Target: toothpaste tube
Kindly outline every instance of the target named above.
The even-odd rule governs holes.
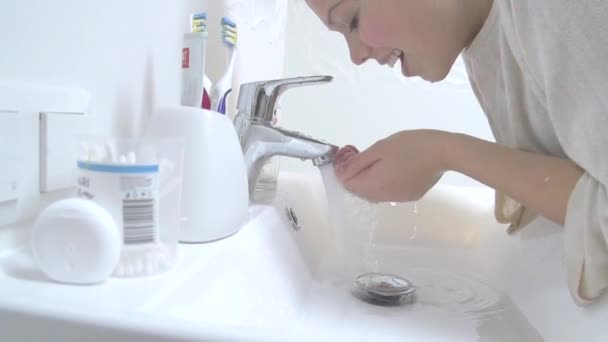
[[[184,45],[182,51],[182,84],[181,103],[183,106],[200,107],[203,99],[205,60],[205,52],[206,48],[207,32],[193,32],[184,34]]]

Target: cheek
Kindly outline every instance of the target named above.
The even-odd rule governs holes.
[[[399,39],[403,28],[399,27],[403,20],[399,15],[395,15],[400,11],[393,11],[389,9],[395,6],[387,6],[386,1],[381,1],[374,0],[370,1],[364,1],[361,6],[360,13],[360,22],[359,31],[361,39],[365,44],[372,47],[383,48],[387,47],[392,48],[399,47]]]

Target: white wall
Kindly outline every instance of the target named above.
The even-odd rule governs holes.
[[[90,126],[99,134],[111,134],[127,136],[140,134],[143,121],[155,106],[161,104],[177,104],[179,100],[181,46],[183,33],[189,31],[189,13],[205,11],[209,14],[208,26],[210,31],[207,55],[207,72],[214,81],[218,80],[225,67],[225,50],[221,42],[219,24],[222,16],[229,15],[238,23],[240,36],[235,84],[270,78],[281,77],[283,70],[287,0],[129,0],[80,1],[68,0],[3,0],[0,6],[0,79],[32,82],[71,87],[81,87],[91,91],[93,99]],[[233,109],[238,95],[238,85],[231,99]]]
[[[97,1],[87,0],[4,0],[0,6],[0,79],[22,81],[70,87],[82,87],[91,92],[93,100],[91,109],[90,126],[97,134],[135,135],[139,132],[141,119],[158,103],[176,103],[179,94],[181,33],[183,28],[180,24],[185,20],[181,1],[149,0],[132,0],[128,1],[112,0]]]
[[[144,123],[156,106],[179,103],[181,76],[181,50],[184,32],[189,32],[189,13],[204,11],[209,13],[208,73],[214,80],[218,79],[225,66],[225,49],[221,42],[219,23],[222,16],[229,15],[238,23],[240,40],[235,80],[237,84],[261,79],[281,77],[283,70],[287,0],[132,0],[128,1],[110,0],[99,1],[85,0],[1,0],[0,8],[0,81],[15,81],[45,85],[85,89],[90,92],[92,101],[87,121],[88,133],[96,135],[135,136],[141,133]],[[29,161],[25,168],[36,169],[39,165]],[[22,187],[35,189],[38,184],[22,184]],[[238,91],[230,98],[234,108]],[[36,202],[27,205],[38,207]],[[18,218],[26,219],[29,214]],[[34,157],[27,160],[38,160]]]
[[[328,86],[296,89],[286,93],[282,101],[283,126],[304,132],[339,145],[352,144],[363,148],[392,133],[407,129],[428,128],[462,132],[486,139],[493,139],[487,121],[470,88],[463,63],[459,62],[445,82],[432,85],[417,79],[406,79],[400,75],[399,62],[395,71],[371,62],[359,67],[351,63],[346,44],[341,35],[328,31],[302,0],[290,1],[288,24],[285,76],[327,74],[335,76],[334,82]],[[283,170],[315,170],[303,163],[282,158],[281,165]],[[463,176],[448,173],[443,181],[453,184],[477,184]]]
[[[147,0],[134,0],[126,2],[117,0],[96,1],[88,0],[3,0],[0,4],[0,80],[64,87],[82,88],[90,92],[92,101],[85,130],[84,134],[130,136],[137,135],[141,130],[143,120],[157,104],[177,103],[179,94],[182,22],[187,18],[181,1]],[[38,151],[35,127],[24,127],[24,131],[35,133],[18,150],[29,152],[23,158],[21,167],[34,177],[21,175],[18,219],[26,221],[56,195],[39,196],[36,172],[38,165],[37,155],[32,156],[33,151]],[[24,121],[36,126],[37,120],[32,117]]]

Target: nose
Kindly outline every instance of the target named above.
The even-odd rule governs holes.
[[[358,40],[350,40],[348,43],[352,62],[357,65],[360,65],[366,62],[370,57],[372,49]]]

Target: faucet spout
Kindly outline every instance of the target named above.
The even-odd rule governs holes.
[[[316,139],[298,132],[286,130],[279,127],[274,127],[274,129],[285,137],[285,142],[282,146],[281,150],[276,155],[298,158],[302,160],[311,160],[314,166],[321,166],[333,161],[333,159],[339,148],[336,146],[321,140]]]
[[[244,155],[248,176],[250,201],[253,202],[256,184],[263,166],[273,156],[284,156],[307,160],[311,160],[315,166],[321,166],[332,161],[339,147],[294,131],[291,131],[275,126],[276,118],[276,104],[281,93],[292,87],[326,83],[334,79],[330,76],[310,76],[249,83],[242,85],[237,106],[239,111],[234,122]]]
[[[338,150],[338,147],[323,141],[312,138],[301,133],[287,130],[277,127],[272,127],[260,124],[254,124],[249,127],[249,135],[245,144],[245,150],[244,157],[248,176],[250,201],[253,201],[253,197],[257,181],[261,172],[262,168],[270,158],[277,156],[282,156],[296,158],[303,160],[311,160],[314,165],[319,167],[333,161],[334,157]]]

